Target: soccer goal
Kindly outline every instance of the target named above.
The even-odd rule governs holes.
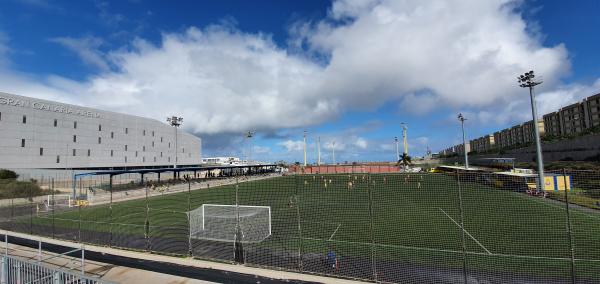
[[[74,203],[71,195],[63,194],[59,194],[61,195],[48,195],[46,199],[45,201],[44,199],[44,205],[46,210],[49,211],[53,208],[66,208],[73,207]]]
[[[202,206],[189,212],[190,237],[196,239],[213,240],[217,241],[234,242],[236,239],[236,234],[240,232],[239,241],[246,243],[255,243],[260,242],[267,238],[271,235],[271,208],[268,206],[230,205],[208,204],[203,204]]]

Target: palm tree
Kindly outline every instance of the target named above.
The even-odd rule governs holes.
[[[412,164],[411,158],[407,153],[403,153],[399,160],[398,159],[397,165],[402,165],[404,169],[410,165]]]

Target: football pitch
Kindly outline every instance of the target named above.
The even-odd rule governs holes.
[[[342,275],[350,277],[398,282],[426,282],[436,272],[441,279],[465,272],[473,277],[508,279],[512,278],[551,283],[570,279],[572,273],[582,282],[600,282],[600,213],[570,205],[568,212],[565,204],[508,190],[496,188],[473,182],[458,182],[454,176],[442,174],[332,174],[289,176],[239,183],[237,190],[235,185],[215,187],[103,205],[84,207],[66,212],[41,215],[33,219],[34,223],[58,231],[79,231],[81,241],[137,249],[187,255],[189,247],[193,256],[230,261],[232,257],[232,242],[188,242],[189,233],[187,212],[206,204],[235,204],[271,207],[272,234],[262,242],[245,245],[247,262],[251,264]],[[339,268],[332,272],[323,266],[322,259],[330,251],[334,252],[339,262]]]

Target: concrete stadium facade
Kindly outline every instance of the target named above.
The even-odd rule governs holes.
[[[172,166],[175,162],[175,131],[173,127],[158,120],[66,104],[0,92],[0,168],[17,169],[103,169],[126,168],[163,167]],[[177,164],[183,166],[201,165],[201,139],[178,129],[177,142]]]

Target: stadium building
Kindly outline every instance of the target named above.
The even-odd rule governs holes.
[[[46,169],[95,170],[129,168],[169,167],[177,163],[178,166],[195,166],[201,164],[201,139],[184,131],[175,131],[173,127],[158,120],[38,99],[4,93],[0,93],[0,168],[12,169],[22,172],[28,169]]]

